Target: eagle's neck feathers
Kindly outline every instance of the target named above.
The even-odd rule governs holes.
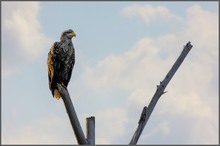
[[[60,47],[62,48],[63,52],[65,52],[71,49],[74,49],[73,44],[71,40],[72,39],[62,39],[60,42]],[[69,47],[66,47],[67,46]]]

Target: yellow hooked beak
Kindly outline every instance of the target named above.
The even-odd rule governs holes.
[[[69,34],[70,36],[75,37],[76,37],[76,34],[73,32]]]

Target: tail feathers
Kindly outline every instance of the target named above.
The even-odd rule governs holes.
[[[58,101],[61,97],[61,96],[60,92],[56,89],[54,91],[54,96]]]

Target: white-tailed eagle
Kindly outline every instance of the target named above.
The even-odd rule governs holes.
[[[54,98],[55,97],[56,99],[60,99],[61,95],[59,92],[57,85],[57,84],[61,84],[63,87],[67,87],[71,77],[72,72],[75,62],[75,52],[73,44],[71,39],[76,36],[76,35],[73,30],[69,29],[65,31],[64,31],[61,36],[59,42],[55,42],[52,46],[48,54],[48,59],[47,61],[48,69],[49,87]]]

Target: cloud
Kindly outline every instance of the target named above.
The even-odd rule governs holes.
[[[51,40],[43,34],[39,20],[39,16],[40,8],[39,2],[3,2],[2,5],[2,50],[3,56],[2,54],[3,60],[3,77],[11,74],[19,69],[20,63],[27,61],[32,61],[38,58],[42,53],[48,46]]]
[[[164,61],[157,59],[159,51],[157,47],[153,43],[153,41],[149,38],[143,38],[137,42],[132,48],[123,54],[117,55],[110,55],[105,58],[98,63],[94,68],[87,67],[83,75],[83,82],[91,88],[97,89],[102,88],[102,89],[115,88],[124,90],[128,90],[135,89],[140,87],[150,85],[146,83],[149,82],[154,81],[155,77],[151,74],[159,75],[159,68],[153,68],[154,64],[151,62],[158,62],[158,64]],[[141,78],[137,77],[137,75],[141,76],[146,78]]]
[[[218,138],[219,138],[217,134],[215,133],[219,133],[218,129],[216,126],[216,121],[218,124],[218,119],[217,117],[214,119],[208,119],[206,120],[202,119],[198,119],[197,124],[193,126],[191,132],[189,136],[188,143],[195,144],[201,143],[204,144],[217,144],[218,142]],[[214,114],[213,116],[215,116]],[[207,126],[204,126],[205,125]]]
[[[158,133],[162,134],[161,133],[165,135],[169,135],[171,131],[170,130],[170,126],[168,122],[164,121],[160,122],[158,125],[157,123],[154,129],[153,129],[142,137],[142,139],[147,139],[155,135],[155,137]]]
[[[162,102],[154,113],[155,115],[159,114],[162,119],[167,115],[178,118],[181,114],[181,124],[188,122],[190,126],[181,129],[185,135],[185,143],[201,144],[205,143],[214,144],[218,143],[218,122],[215,117],[218,117],[218,93],[217,84],[213,84],[213,80],[218,80],[217,64],[218,58],[218,15],[203,9],[198,5],[194,5],[187,9],[185,18],[179,18],[173,14],[165,7],[156,7],[154,8],[149,5],[141,6],[136,5],[123,9],[123,13],[127,15],[137,14],[141,16],[147,23],[153,20],[156,21],[155,17],[162,18],[182,19],[181,23],[183,23],[178,31],[163,35],[158,36],[154,38],[144,37],[137,41],[132,47],[122,54],[112,54],[108,56],[93,67],[87,67],[79,80],[81,85],[90,89],[108,94],[108,89],[119,90],[122,92],[129,92],[127,103],[128,113],[135,109],[139,109],[146,105],[156,90],[156,86],[165,76],[181,52],[184,45],[190,40],[194,46],[177,72],[174,76],[167,88],[168,92],[161,97]],[[174,137],[170,131],[175,131],[176,127],[171,125],[171,120],[167,119],[164,123],[157,121],[161,126],[154,131],[162,131],[172,139]],[[213,137],[207,137],[200,131],[204,127],[210,127],[208,133]],[[150,134],[150,136],[152,139],[154,134]],[[146,136],[145,131],[142,136]],[[154,125],[150,130],[157,126]],[[132,121],[130,124],[134,124]]]
[[[149,23],[153,21],[158,21],[156,20],[162,19],[166,21],[173,20],[177,21],[181,21],[181,18],[171,13],[168,8],[162,6],[158,6],[154,7],[150,5],[146,4],[147,5],[134,5],[128,6],[121,11],[121,13],[127,16],[138,16],[142,18],[143,19],[145,23]]]
[[[4,134],[2,136],[2,143],[5,144],[67,144],[76,143],[76,141],[74,133],[73,133],[68,119],[59,116],[53,115],[48,115],[47,117],[43,117],[43,116],[36,118],[31,119],[33,120],[28,121],[23,125],[19,127],[15,124],[8,124],[10,123],[5,124],[4,130],[5,130]]]
[[[127,121],[127,115],[125,109],[118,107],[114,108],[108,108],[99,112],[97,112],[96,117],[96,143],[99,144],[117,144],[120,142],[115,141],[115,139],[123,135],[126,130],[125,124]]]

